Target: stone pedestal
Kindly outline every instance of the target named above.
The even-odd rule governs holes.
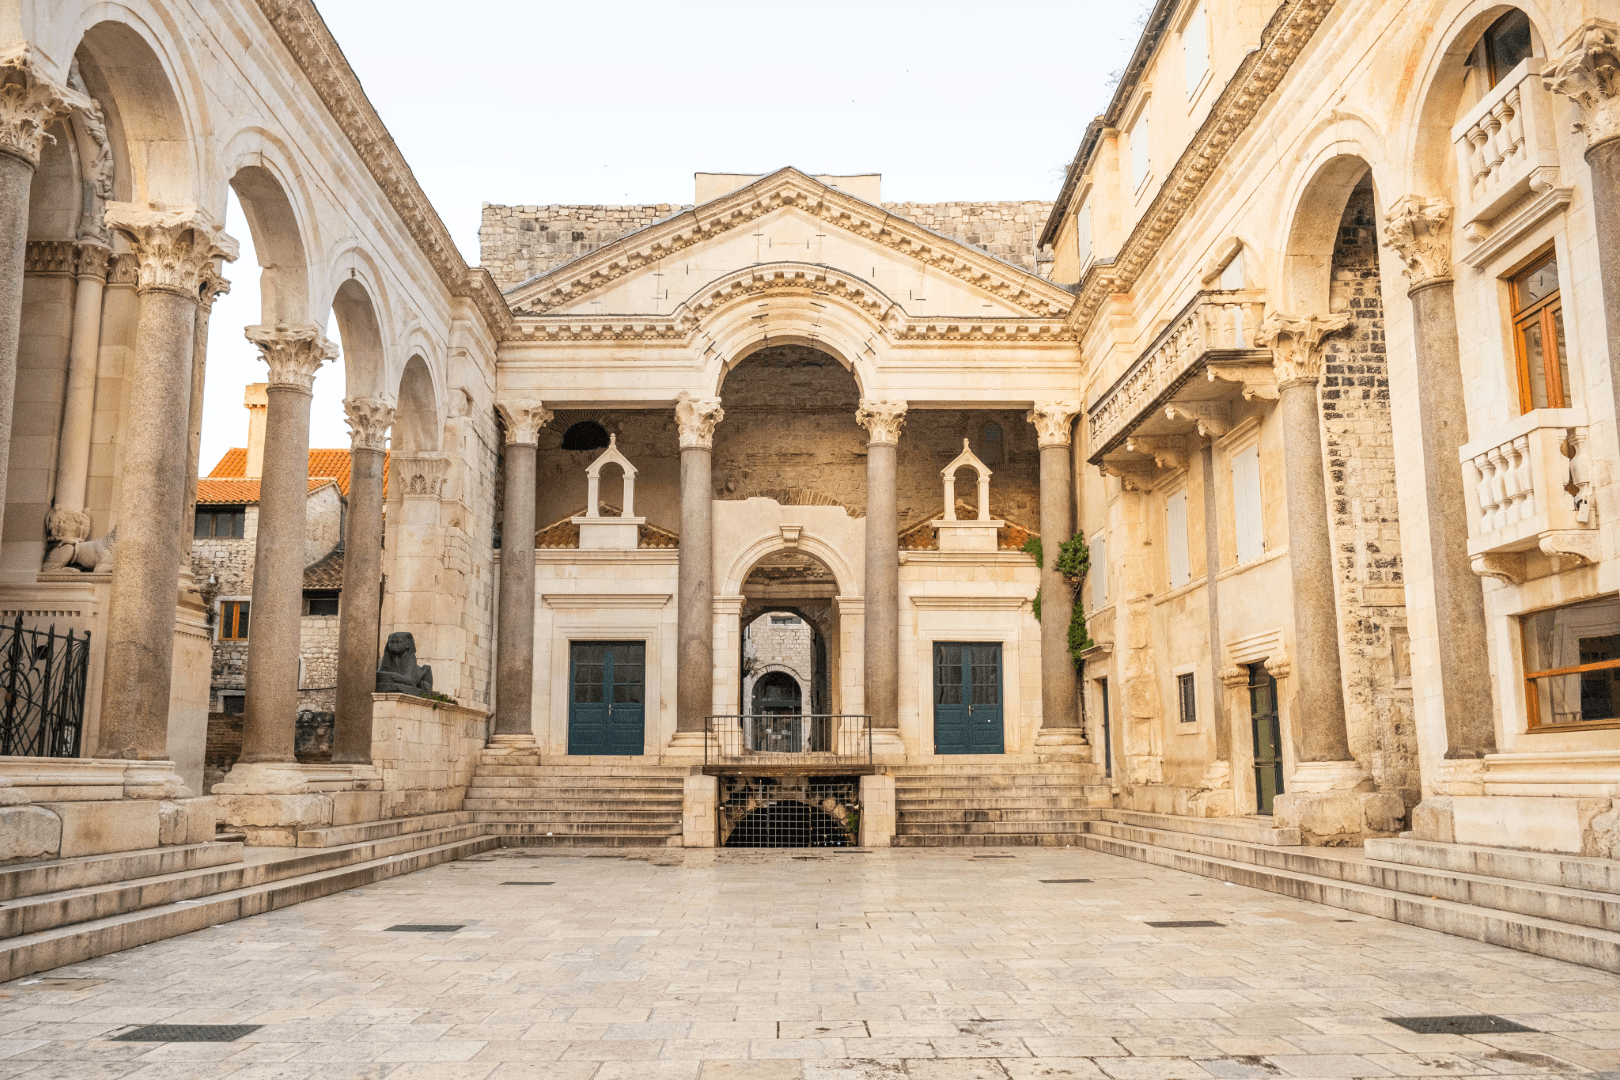
[[[683,790],[682,835],[682,846],[690,848],[711,848],[717,845],[718,819],[718,777],[696,773],[685,777]]]
[[[897,814],[894,776],[875,774],[860,777],[861,812],[858,843],[865,848],[886,848],[891,846],[896,829]]]

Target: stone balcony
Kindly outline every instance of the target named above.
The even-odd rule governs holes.
[[[1468,548],[1475,573],[1518,584],[1529,578],[1599,561],[1600,549],[1596,512],[1592,502],[1584,409],[1543,409],[1526,413],[1460,449],[1470,538]]]
[[[1457,159],[1460,194],[1459,218],[1469,239],[1478,242],[1494,231],[1496,221],[1532,192],[1546,192],[1558,185],[1558,157],[1551,96],[1541,85],[1541,70],[1548,60],[1536,56],[1520,63],[1451,129]]]

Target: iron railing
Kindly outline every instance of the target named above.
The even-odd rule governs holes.
[[[713,715],[706,717],[705,765],[871,765],[873,761],[871,716],[866,714],[763,713],[744,715]]]
[[[90,632],[78,637],[72,630],[58,635],[53,624],[48,630],[25,628],[20,614],[12,625],[0,625],[0,733],[0,755],[72,758],[80,755],[90,641]]]

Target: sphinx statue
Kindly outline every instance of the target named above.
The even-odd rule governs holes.
[[[391,632],[376,673],[375,693],[397,693],[422,696],[433,691],[432,667],[417,664],[414,637],[410,632]]]

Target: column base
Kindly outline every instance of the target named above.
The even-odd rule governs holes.
[[[1402,827],[1406,812],[1405,805],[1398,795],[1368,791],[1289,792],[1276,796],[1273,809],[1277,827],[1299,829],[1303,843],[1314,846],[1355,846],[1369,838],[1396,836]]]
[[[704,757],[706,746],[712,754],[718,753],[718,744],[706,731],[677,731],[663,751],[665,757],[688,759],[694,758],[701,761]]]
[[[212,789],[215,795],[292,795],[317,792],[360,791],[381,789],[381,769],[375,765],[307,764],[288,762],[239,763]]]
[[[1365,791],[1370,789],[1371,782],[1359,764],[1353,761],[1299,762],[1287,782],[1286,791],[1293,793],[1319,793]]]
[[[193,795],[178,775],[175,764],[172,760],[131,762],[126,765],[124,773],[124,797],[134,799],[166,799],[185,798]]]
[[[897,762],[903,761],[906,754],[906,746],[897,728],[873,728],[872,733],[872,754],[875,759],[890,759]]]
[[[1044,760],[1069,760],[1090,761],[1092,757],[1091,748],[1080,728],[1042,728],[1035,739],[1034,750],[1037,756]]]

